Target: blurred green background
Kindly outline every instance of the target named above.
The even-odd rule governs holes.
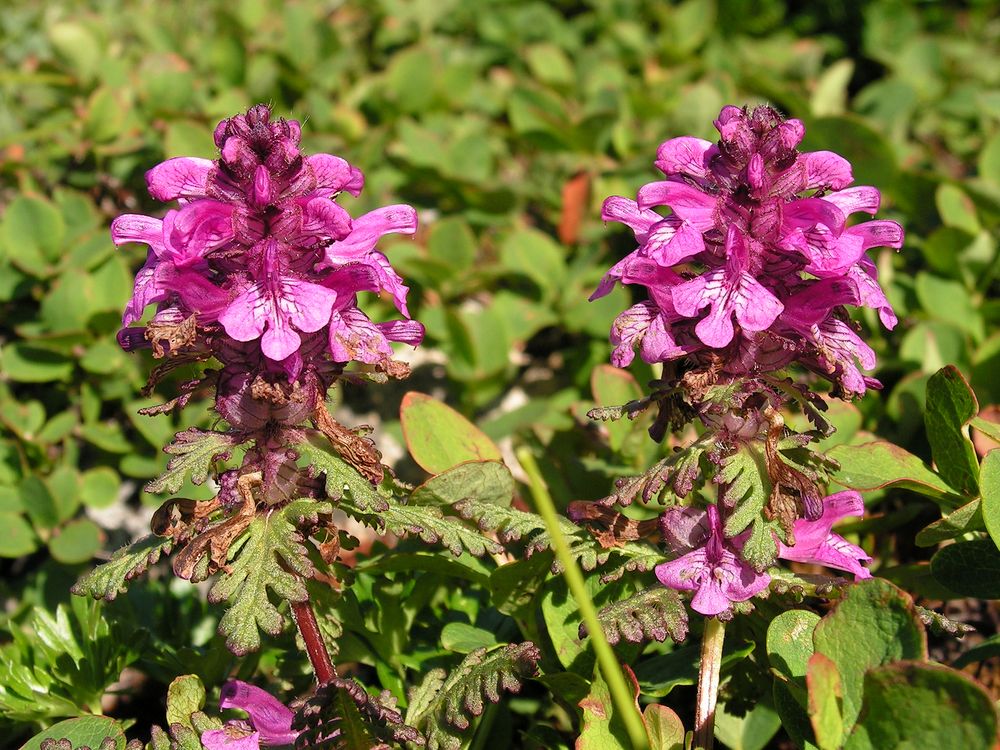
[[[361,199],[341,198],[353,214],[392,202],[411,202],[421,214],[417,240],[388,237],[382,248],[412,286],[411,312],[428,327],[410,384],[339,394],[343,407],[378,424],[385,447],[399,441],[397,402],[407,387],[434,392],[476,420],[492,438],[535,447],[559,502],[605,495],[614,475],[647,462],[650,449],[640,431],[612,427],[610,454],[584,416],[602,388],[591,373],[608,359],[610,322],[633,298],[621,288],[595,304],[586,299],[607,267],[634,247],[627,230],[600,222],[600,203],[609,194],[629,195],[657,174],[651,165],[659,142],[684,133],[714,139],[711,122],[723,104],[769,103],[807,123],[806,149],[834,149],[854,162],[856,180],[883,190],[882,218],[899,220],[908,232],[903,252],[878,251],[876,262],[901,324],[889,334],[870,310],[858,316],[878,353],[885,389],[838,416],[848,435],[861,430],[879,433],[928,458],[921,413],[927,376],[951,362],[970,377],[984,407],[1000,402],[1000,354],[997,231],[1000,215],[1000,22],[995,2],[744,2],[737,0],[534,2],[526,0],[237,1],[5,0],[0,13],[0,553],[7,610],[0,626],[16,632],[34,604],[65,600],[65,584],[104,551],[143,531],[143,508],[159,503],[140,488],[166,464],[160,448],[177,429],[211,417],[196,404],[177,417],[138,417],[135,409],[171,398],[181,373],[146,401],[138,397],[152,360],[119,352],[114,333],[145,248],[114,249],[107,233],[111,219],[122,212],[164,212],[145,194],[144,171],[169,156],[212,156],[215,122],[261,101],[303,123],[304,149],[340,154],[368,176]],[[653,375],[645,365],[633,366],[640,384]],[[202,498],[207,488],[185,487],[181,495]],[[11,669],[9,648],[0,669]]]

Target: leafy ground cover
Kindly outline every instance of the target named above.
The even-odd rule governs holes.
[[[107,227],[121,213],[163,213],[146,192],[145,170],[171,156],[215,157],[214,123],[259,102],[303,123],[303,148],[341,155],[367,173],[363,197],[340,199],[354,215],[391,203],[410,203],[421,218],[416,238],[389,236],[379,245],[411,286],[410,312],[428,331],[406,381],[341,387],[332,393],[338,420],[375,425],[375,441],[402,482],[421,486],[422,529],[358,485],[344,509],[360,521],[380,517],[393,541],[358,531],[362,546],[343,554],[342,591],[308,580],[323,636],[338,665],[370,687],[369,714],[418,729],[431,747],[629,747],[581,624],[576,597],[552,570],[551,533],[533,512],[542,484],[558,510],[608,496],[618,477],[637,476],[668,453],[645,435],[652,416],[601,424],[587,411],[637,400],[660,372],[638,361],[626,372],[609,366],[611,320],[637,299],[624,286],[588,303],[605,270],[635,248],[631,234],[599,219],[607,195],[631,195],[652,178],[656,145],[679,134],[715,139],[711,123],[723,105],[769,103],[806,124],[806,150],[834,150],[853,162],[856,180],[882,190],[881,215],[907,231],[903,250],[879,249],[873,259],[900,324],[886,332],[871,309],[856,316],[877,356],[882,391],[828,411],[837,432],[822,445],[841,466],[829,488],[863,490],[867,515],[837,529],[868,552],[880,581],[848,588],[835,608],[809,597],[786,612],[767,601],[730,625],[722,660],[722,699],[715,735],[727,747],[890,747],[905,740],[898,717],[922,716],[922,746],[988,747],[997,676],[1000,510],[1000,352],[997,229],[1000,218],[1000,28],[990,3],[915,5],[887,0],[834,8],[765,1],[750,15],[736,0],[542,2],[106,2],[9,3],[0,15],[3,67],[0,79],[0,510],[4,611],[0,625],[0,721],[11,748],[43,730],[65,738],[56,722],[87,715],[74,746],[149,737],[154,725],[181,724],[173,739],[183,747],[221,724],[194,712],[213,711],[227,676],[263,684],[285,700],[308,695],[313,673],[285,622],[294,582],[234,611],[253,626],[218,632],[230,600],[263,554],[226,573],[212,595],[169,575],[163,536],[144,543],[141,565],[111,567],[88,584],[103,604],[70,595],[70,586],[114,550],[148,532],[152,512],[171,496],[208,501],[216,489],[178,470],[149,487],[168,467],[162,448],[181,430],[214,428],[210,402],[197,393],[185,410],[152,419],[137,412],[175,397],[190,372],[172,372],[141,397],[153,358],[122,352],[114,337],[145,248],[112,246]],[[632,665],[649,736],[669,748],[694,714],[700,624],[678,645],[626,612],[617,612],[618,660]],[[637,544],[609,552],[564,518],[563,534],[589,573],[585,584],[599,609],[627,601],[649,583],[661,555]],[[335,455],[302,445],[334,485],[345,477]],[[497,460],[490,477],[452,475],[462,460]],[[676,603],[659,594],[639,606],[668,615]],[[316,711],[360,712],[339,694]],[[209,445],[193,477],[223,464]],[[248,537],[266,547],[283,532],[270,526]],[[975,629],[960,641],[937,612]],[[390,317],[390,299],[368,303],[373,319]],[[282,509],[282,523],[299,524],[294,503]],[[694,432],[667,437],[670,448],[691,442]],[[629,644],[630,627],[654,642]],[[148,562],[149,575],[118,592]]]

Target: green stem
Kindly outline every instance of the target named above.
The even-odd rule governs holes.
[[[607,683],[615,706],[622,719],[634,750],[648,750],[649,744],[642,718],[616,657],[606,638],[595,607],[587,590],[583,575],[571,553],[568,544],[559,527],[559,518],[552,499],[533,456],[527,449],[517,450],[517,459],[529,477],[532,494],[552,542],[555,554],[563,569],[563,575],[579,609],[590,636],[603,679]]]
[[[714,728],[725,628],[725,624],[716,617],[708,617],[705,621],[705,627],[703,635],[694,732],[694,748],[701,750],[712,750],[714,742]]]

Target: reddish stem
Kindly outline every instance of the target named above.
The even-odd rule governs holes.
[[[301,602],[290,602],[292,613],[304,642],[318,684],[322,686],[330,682],[338,676],[328,652],[309,600]]]

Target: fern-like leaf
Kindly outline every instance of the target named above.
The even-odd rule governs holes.
[[[484,531],[494,531],[505,544],[522,541],[525,545],[525,555],[529,557],[537,552],[550,549],[551,542],[543,519],[537,514],[521,511],[514,508],[473,500],[464,500],[455,504],[454,508],[466,519],[475,521],[479,528]],[[580,527],[560,516],[560,531],[568,538],[578,538],[582,533]]]
[[[751,445],[744,445],[740,450],[725,458],[714,480],[724,486],[721,498],[726,505],[735,509],[727,517],[724,532],[727,537],[735,536],[747,528],[755,519],[759,518],[769,494],[769,488],[764,486],[768,475],[764,456]]]
[[[269,599],[268,588],[283,599],[293,602],[305,601],[308,597],[304,581],[315,573],[300,532],[289,518],[298,518],[307,513],[303,507],[315,501],[299,500],[281,509],[264,513],[255,518],[241,537],[230,548],[228,566],[220,574],[207,596],[211,602],[230,601],[230,607],[220,621],[219,631],[226,636],[228,648],[239,657],[260,648],[260,630],[274,636],[284,628],[284,619]]]
[[[354,508],[365,514],[377,514],[388,510],[388,502],[384,495],[355,469],[334,453],[328,445],[323,443],[319,437],[311,436],[307,441],[296,445],[296,449],[308,459],[311,467],[324,473],[326,481],[326,491],[329,498],[335,501],[339,500],[348,503]]]
[[[425,744],[424,739],[416,729],[403,723],[402,714],[395,708],[395,701],[387,691],[377,698],[368,694],[360,683],[351,679],[337,678],[317,691],[298,712],[293,722],[293,728],[300,731],[295,747],[316,750],[370,750],[387,749],[400,742],[419,747]]]
[[[162,554],[169,554],[172,543],[171,539],[149,535],[142,538],[130,545],[115,552],[111,559],[83,576],[71,589],[73,594],[111,601],[126,590],[128,582],[145,572],[149,566],[155,564]]]
[[[152,493],[175,493],[180,489],[185,479],[189,474],[194,484],[200,485],[208,478],[214,462],[228,459],[234,446],[239,440],[233,435],[214,431],[208,432],[193,427],[176,434],[174,441],[165,447],[164,451],[172,456],[167,465],[167,469],[160,477],[146,484],[146,491]]]
[[[422,730],[426,738],[429,750],[459,750],[464,738],[461,731],[467,730],[474,718],[482,714],[486,702],[498,703],[503,692],[519,693],[524,680],[536,675],[541,651],[531,641],[520,644],[510,644],[490,652],[483,648],[473,650],[446,679],[443,670],[431,670],[421,685],[411,693],[406,722]]]
[[[677,593],[667,587],[655,587],[641,592],[623,601],[606,606],[599,611],[598,616],[608,641],[615,645],[623,639],[632,643],[642,643],[649,640],[664,641],[669,637],[676,642],[682,642],[687,636],[688,624],[687,612]],[[584,639],[587,635],[586,625],[580,624],[580,637]]]

